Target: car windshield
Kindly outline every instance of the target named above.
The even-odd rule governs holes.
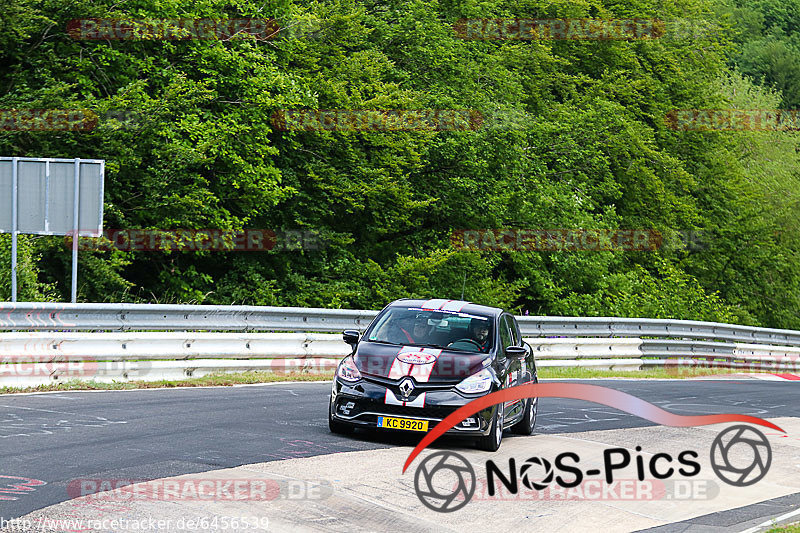
[[[491,317],[455,312],[426,310],[410,307],[395,307],[388,310],[378,321],[368,335],[368,341],[407,345],[435,347],[468,352],[488,353],[493,348],[493,330]]]

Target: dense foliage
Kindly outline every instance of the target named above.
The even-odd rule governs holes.
[[[80,298],[85,301],[150,301],[376,308],[400,296],[461,298],[542,314],[676,317],[800,328],[800,230],[795,213],[799,198],[796,136],[785,132],[688,132],[669,129],[663,118],[671,109],[796,106],[800,97],[796,0],[749,0],[738,4],[695,0],[680,4],[635,0],[574,2],[413,0],[405,2],[331,0],[264,5],[244,0],[164,1],[10,0],[0,31],[0,108],[91,108],[104,118],[92,132],[0,132],[0,155],[106,159],[106,228],[263,228],[315,230],[328,244],[323,250],[254,252],[84,252],[81,259]],[[715,30],[700,38],[580,41],[467,40],[456,38],[452,25],[461,18],[514,17],[539,18],[681,18],[715,20]],[[657,251],[464,251],[450,245],[453,229],[502,228],[641,228],[662,231],[665,244]],[[66,33],[69,20],[81,18],[233,18],[270,16],[279,19],[284,33],[273,40],[75,40]],[[270,119],[280,109],[479,109],[489,120],[475,131],[280,131]],[[69,254],[61,237],[23,237],[21,300],[64,299],[69,290]],[[0,298],[9,298],[8,238],[0,236]],[[686,233],[700,237],[683,247]]]

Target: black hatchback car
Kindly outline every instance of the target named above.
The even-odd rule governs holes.
[[[519,326],[513,316],[501,309],[460,301],[439,299],[423,300],[402,299],[391,303],[378,314],[361,337],[358,331],[344,331],[344,340],[354,348],[352,352],[339,363],[333,383],[329,409],[329,427],[333,433],[347,433],[357,428],[426,432],[458,408],[477,398],[504,388],[538,381],[533,351],[521,338]],[[450,430],[450,434],[475,437],[478,448],[493,452],[499,448],[504,429],[530,436],[535,425],[538,402],[535,397],[494,406],[469,417]]]

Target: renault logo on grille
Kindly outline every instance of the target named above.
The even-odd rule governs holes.
[[[401,381],[399,385],[399,389],[401,393],[404,397],[408,397],[414,390],[414,386],[413,382],[410,378],[406,378]]]

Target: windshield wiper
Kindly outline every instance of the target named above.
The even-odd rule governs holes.
[[[446,347],[439,345],[435,344],[417,343],[410,343],[406,345],[422,347],[438,348],[441,349],[446,349]]]
[[[372,342],[377,343],[389,345],[400,346],[402,346],[402,344],[387,341],[367,339],[368,342]]]

